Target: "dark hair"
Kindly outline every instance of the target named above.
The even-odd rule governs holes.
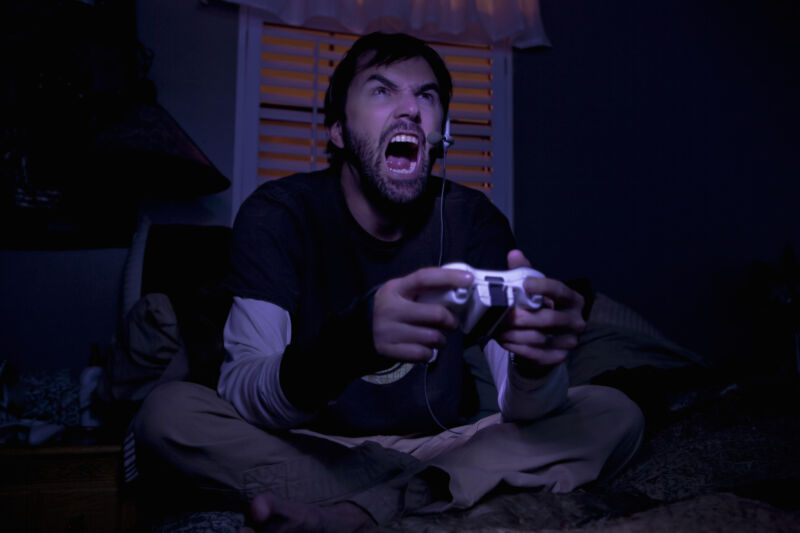
[[[443,108],[442,129],[446,119],[452,94],[452,78],[443,60],[438,53],[420,39],[401,33],[389,34],[374,32],[358,39],[346,54],[333,73],[325,97],[325,126],[329,128],[338,121],[345,122],[345,110],[349,86],[353,79],[361,70],[374,66],[388,65],[400,61],[420,57],[426,60],[435,75],[439,89],[439,97]],[[329,141],[327,150],[334,160],[338,157],[339,148]],[[359,66],[359,60],[366,54],[371,52],[375,54],[365,63]]]

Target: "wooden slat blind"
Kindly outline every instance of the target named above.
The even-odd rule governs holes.
[[[335,66],[358,36],[263,24],[261,42],[258,177],[262,180],[279,178],[293,172],[305,172],[327,167],[325,150],[328,138],[324,125],[324,94]],[[486,192],[491,198],[493,179],[493,129],[492,51],[490,46],[479,46],[431,43],[432,47],[443,57],[453,77],[454,92],[450,107],[451,133],[456,142],[448,152],[446,177]],[[441,176],[440,163],[433,171]]]

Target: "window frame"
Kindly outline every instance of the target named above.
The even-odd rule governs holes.
[[[232,222],[241,204],[263,181],[258,175],[261,63],[263,25],[267,19],[259,10],[241,5],[239,13],[239,33],[238,38],[234,154],[232,189]],[[488,195],[494,203],[506,216],[513,227],[513,206],[514,178],[513,174],[512,57],[510,45],[494,44],[491,51],[492,66],[491,71],[492,102],[491,106],[492,144],[492,170],[491,191]]]

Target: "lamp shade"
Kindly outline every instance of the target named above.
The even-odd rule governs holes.
[[[179,124],[164,108],[157,104],[135,104],[119,120],[111,123],[97,134],[90,144],[91,163],[94,174],[103,174],[106,179],[127,181],[125,188],[148,196],[167,197],[190,197],[218,193],[230,187],[230,181],[219,171]]]

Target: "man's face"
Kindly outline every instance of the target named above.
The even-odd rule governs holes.
[[[331,130],[332,141],[345,149],[347,161],[354,165],[367,194],[376,194],[383,200],[395,204],[405,204],[417,199],[426,186],[432,165],[429,145],[426,138],[430,132],[440,132],[443,110],[439,95],[439,88],[432,70],[424,58],[413,58],[381,66],[370,67],[358,72],[349,86],[345,110],[346,124],[337,123]]]

